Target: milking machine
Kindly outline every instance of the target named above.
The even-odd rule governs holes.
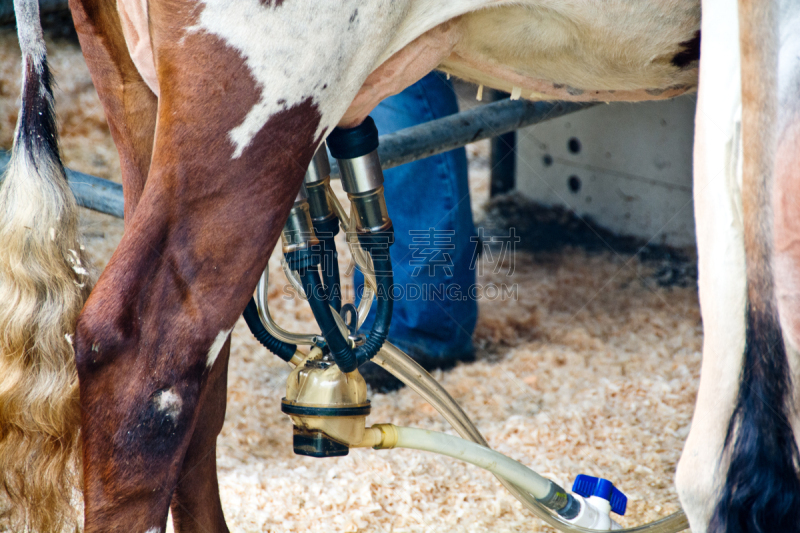
[[[689,528],[682,511],[643,526],[624,529],[611,518],[611,513],[624,515],[628,499],[610,481],[579,474],[570,492],[519,463],[491,449],[485,439],[447,391],[410,357],[386,340],[392,315],[392,267],[388,251],[395,238],[383,193],[383,176],[377,152],[378,132],[370,117],[353,129],[334,129],[327,141],[332,156],[338,161],[343,187],[351,203],[351,213],[346,213],[330,189],[330,170],[325,142],[315,154],[281,235],[284,257],[282,264],[285,275],[300,297],[308,301],[321,332],[317,334],[303,334],[285,331],[271,317],[267,301],[269,275],[267,267],[243,316],[254,335],[265,347],[295,367],[289,376],[281,408],[293,423],[293,446],[296,454],[322,458],[348,455],[350,448],[411,448],[449,456],[489,470],[524,506],[548,524],[563,532],[582,532],[617,530],[628,532],[671,533]],[[371,359],[425,398],[452,426],[459,436],[383,423],[365,427],[370,408],[366,384],[357,367]],[[365,277],[365,290],[358,307],[351,303],[342,304],[336,249],[333,241],[340,227],[345,231],[353,258]],[[374,299],[377,303],[376,318],[368,334],[358,333]],[[298,344],[311,347],[307,352],[297,349]]]

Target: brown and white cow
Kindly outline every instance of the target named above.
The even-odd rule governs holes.
[[[70,470],[66,466],[81,424],[85,531],[162,532],[171,506],[178,531],[227,531],[218,495],[214,446],[224,418],[229,332],[253,292],[314,151],[333,127],[357,125],[382,98],[399,91],[435,68],[527,98],[600,101],[669,98],[697,87],[700,4],[687,0],[70,0],[82,47],[120,154],[125,194],[125,236],[84,306],[88,274],[78,246],[74,203],[67,190],[54,135],[51,94],[36,0],[15,0],[24,63],[23,102],[11,165],[0,194],[0,474],[21,518],[37,531],[55,531],[68,517]],[[699,406],[678,474],[679,492],[695,531],[796,531],[800,496],[794,435],[797,351],[796,241],[791,208],[798,193],[794,179],[794,18],[768,3],[742,4],[742,92],[739,85],[737,7],[734,0],[708,0],[704,5],[696,186],[701,298],[706,337]]]

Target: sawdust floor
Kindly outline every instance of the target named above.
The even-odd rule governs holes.
[[[579,472],[611,478],[629,496],[629,512],[620,522],[630,526],[667,515],[678,508],[673,482],[674,470],[688,430],[698,382],[702,334],[696,291],[692,288],[658,288],[648,268],[635,259],[603,253],[589,255],[576,249],[554,254],[515,254],[511,275],[506,267],[496,274],[486,260],[480,284],[506,284],[517,297],[482,298],[476,340],[479,350],[477,362],[434,374],[467,411],[493,447],[568,487]],[[231,531],[549,531],[519,505],[487,472],[454,460],[409,450],[377,451],[353,450],[348,457],[322,460],[293,456],[290,424],[279,408],[289,367],[255,342],[241,319],[233,333],[226,423],[219,438],[217,454],[222,501]],[[77,44],[70,41],[50,41],[51,61],[59,81],[58,101],[65,158],[70,167],[119,181],[119,163]],[[449,428],[435,411],[410,390],[371,395],[373,409],[367,423],[387,422],[448,432]],[[14,33],[2,29],[0,37],[0,147],[9,148],[16,114],[19,62]],[[100,269],[104,266],[122,235],[122,221],[83,210],[82,222],[87,248]],[[269,299],[275,318],[288,329],[312,330],[312,315],[304,303],[286,297],[277,256],[269,260],[273,283]],[[487,191],[486,143],[470,148],[476,213]]]

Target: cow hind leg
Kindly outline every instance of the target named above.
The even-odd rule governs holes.
[[[701,383],[692,429],[681,459],[677,479],[682,502],[695,532],[754,533],[797,530],[800,523],[800,480],[798,476],[798,452],[792,427],[796,419],[796,384],[791,373],[791,328],[785,327],[791,315],[781,299],[782,288],[798,273],[796,268],[781,272],[781,205],[789,198],[794,207],[791,190],[781,183],[781,150],[776,151],[779,119],[785,106],[778,103],[778,49],[778,24],[789,19],[768,2],[741,2],[738,21],[725,21],[724,13],[736,14],[733,3],[711,1],[704,3],[704,43],[698,111],[695,193],[700,267],[700,292],[705,334]],[[741,33],[741,72],[729,51],[738,49],[737,26]],[[741,81],[742,93],[729,94]],[[737,127],[737,109],[741,109],[741,125]]]
[[[740,1],[740,28],[742,87],[742,140],[743,170],[742,201],[747,281],[746,342],[737,398],[726,434],[726,448],[729,464],[710,525],[713,532],[737,532],[796,531],[800,524],[800,478],[798,472],[800,458],[792,427],[795,398],[784,336],[779,319],[775,254],[781,254],[781,224],[776,224],[772,213],[780,213],[780,203],[798,195],[783,183],[778,173],[782,161],[778,152],[779,124],[788,108],[778,92],[786,80],[778,80],[783,73],[779,67],[780,25],[791,18],[779,12],[778,2]]]
[[[71,7],[84,54],[106,114],[121,160],[121,170],[125,196],[125,220],[130,222],[143,191],[150,165],[156,118],[157,100],[137,71],[127,50],[114,0],[73,0]],[[224,420],[227,366],[230,343],[225,343],[209,376],[209,383],[199,401],[200,416],[191,436],[172,499],[171,505],[176,531],[227,531],[219,498],[216,473],[215,442]],[[158,396],[166,402],[171,396]]]
[[[86,532],[113,531],[164,532],[168,509],[172,507],[177,532],[227,533],[218,493],[215,453],[215,441],[223,423],[225,411],[227,367],[229,350],[228,331],[209,341],[210,347],[197,359],[166,350],[167,360],[153,361],[128,353],[121,357],[113,356],[119,348],[106,335],[108,322],[96,322],[90,308],[79,320],[77,345],[84,433],[84,491]],[[113,314],[102,313],[106,320]]]
[[[746,297],[744,235],[741,203],[740,144],[740,119],[741,95],[738,90],[740,75],[738,53],[738,20],[735,0],[707,0],[703,4],[701,55],[694,156],[694,202],[698,251],[699,295],[704,329],[703,356],[699,389],[690,431],[676,472],[676,484],[680,499],[694,533],[706,533],[720,485],[719,477],[727,427],[735,403],[745,342],[745,321]]]

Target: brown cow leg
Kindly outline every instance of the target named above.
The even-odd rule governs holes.
[[[70,0],[70,7],[82,50],[99,97],[102,102],[111,133],[120,156],[121,170],[125,201],[124,212],[126,225],[130,220],[141,196],[150,166],[158,102],[156,97],[143,80],[132,61],[125,43],[115,0]]]
[[[71,8],[84,54],[120,155],[125,198],[125,222],[129,225],[142,194],[150,166],[158,102],[133,65],[123,38],[115,0],[71,0]],[[175,493],[172,498],[176,525],[179,531],[227,532],[218,496],[214,442],[224,420],[228,348],[226,343],[208,377],[208,386],[201,392],[197,407],[183,426],[191,427],[196,410],[203,411],[194,430],[189,430],[190,438],[184,461],[179,454],[166,470],[181,468]],[[157,517],[165,513],[173,487],[170,479],[161,479],[157,484],[157,505],[143,502],[130,508],[132,516],[116,521],[110,518],[129,499],[136,500],[136,490],[109,498],[109,488],[126,486],[117,482],[131,472],[129,468],[96,469],[99,464],[113,464],[108,456],[116,454],[116,446],[90,446],[83,451],[86,485],[86,531],[152,531],[152,524],[161,521]],[[168,406],[172,396],[169,388],[163,388],[152,395],[156,402]],[[94,390],[97,378],[82,365],[81,380],[89,382],[83,390]],[[108,409],[103,397],[96,405],[88,401],[83,402],[84,411]],[[84,443],[95,443],[92,426],[84,423]],[[137,383],[135,371],[131,370],[126,377],[129,386]],[[169,426],[169,420],[162,420],[162,426]],[[142,474],[149,475],[147,467]],[[94,394],[87,392],[87,399]]]
[[[171,507],[176,532],[187,533],[228,532],[220,502],[216,466],[216,439],[223,426],[226,408],[227,371],[230,348],[230,336],[219,354],[209,377],[209,382],[200,404],[201,415],[195,427],[183,464],[178,483],[172,498]]]
[[[119,245],[86,304],[77,325],[75,343],[84,433],[85,532],[162,533],[175,489],[180,485],[178,501],[187,501],[190,513],[203,505],[203,497],[190,496],[191,482],[181,480],[185,460],[199,457],[192,449],[195,437],[208,432],[204,402],[215,386],[219,351],[248,302],[302,182],[303,175],[320,140],[317,130],[322,114],[310,97],[271,116],[238,157],[228,132],[239,126],[260,98],[260,90],[240,54],[209,33],[184,31],[191,21],[180,21],[180,14],[191,16],[197,10],[150,2],[151,29],[156,47],[161,92],[152,162],[144,190]],[[212,464],[200,460],[202,472],[213,470]]]
[[[83,435],[85,533],[109,532],[163,533],[169,507],[173,501],[182,531],[227,532],[217,493],[213,440],[221,426],[224,413],[227,350],[221,350],[229,332],[207,338],[202,337],[203,319],[180,312],[180,298],[170,304],[156,283],[148,284],[147,277],[134,276],[141,285],[125,286],[113,267],[100,279],[112,279],[109,283],[97,283],[94,300],[88,303],[79,321],[76,337],[77,364],[80,377]],[[166,315],[145,308],[143,315],[152,319],[139,321],[125,310],[140,307],[125,297],[126,292],[164,307]],[[121,285],[123,293],[108,299],[107,291]],[[161,263],[150,256],[143,259],[146,264]],[[197,329],[193,335],[182,334],[193,326]],[[141,329],[149,330],[147,334],[137,338]]]

